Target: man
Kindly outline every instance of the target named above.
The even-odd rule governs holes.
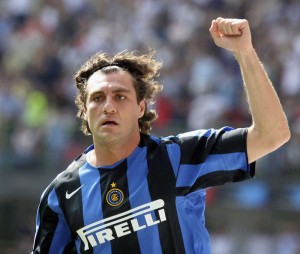
[[[50,184],[42,196],[37,216],[37,225],[33,253],[192,253],[210,254],[209,238],[205,225],[204,213],[205,205],[205,189],[211,186],[248,179],[254,176],[254,161],[275,150],[289,140],[290,136],[287,120],[275,91],[263,68],[252,45],[249,25],[246,20],[218,18],[212,21],[210,32],[216,44],[232,52],[238,61],[243,77],[253,121],[249,128],[234,129],[227,127],[217,130],[198,130],[173,136],[161,138],[150,136],[151,123],[156,117],[155,111],[148,108],[157,92],[161,91],[161,86],[155,81],[161,64],[153,60],[153,54],[136,56],[132,53],[123,52],[113,57],[98,52],[82,66],[76,75],[78,116],[82,119],[82,131],[93,136],[93,144]]]

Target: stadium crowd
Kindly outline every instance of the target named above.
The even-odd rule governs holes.
[[[208,31],[212,19],[218,16],[244,18],[248,19],[252,30],[254,45],[280,97],[288,117],[292,134],[292,140],[282,148],[257,163],[257,184],[238,185],[240,195],[245,194],[248,202],[233,192],[230,187],[225,188],[238,208],[263,208],[270,206],[280,210],[284,204],[285,209],[300,212],[300,43],[300,2],[296,0],[266,0],[262,2],[258,0],[249,1],[245,0],[130,0],[9,0],[0,3],[0,155],[0,174],[6,171],[43,171],[54,171],[59,172],[91,142],[79,130],[80,121],[76,118],[74,76],[76,70],[89,56],[97,51],[113,53],[126,49],[147,52],[151,49],[156,49],[157,57],[163,61],[161,79],[164,85],[164,91],[158,98],[155,105],[160,117],[154,126],[153,133],[159,135],[172,134],[197,128],[220,127],[226,125],[241,127],[250,125],[250,118],[238,66],[232,55],[216,47],[212,40]],[[263,236],[255,235],[248,239],[248,244],[255,242],[256,249],[245,253],[300,254],[300,231],[286,224],[281,232]],[[214,242],[213,254],[233,254],[238,245],[237,241],[230,232],[219,230],[212,238]],[[212,207],[219,199],[227,197],[217,190],[213,195]],[[19,248],[28,248],[28,237],[26,243]],[[244,190],[252,191],[251,195]]]

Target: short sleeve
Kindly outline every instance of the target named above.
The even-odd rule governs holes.
[[[63,253],[67,249],[68,249],[71,242],[71,235],[65,219],[59,207],[57,198],[54,186],[51,184],[42,195],[40,203],[38,209],[37,213],[36,226],[36,232],[34,241],[33,252],[31,252],[35,254],[40,253]]]
[[[254,177],[255,173],[255,162],[250,164],[248,162],[247,151],[247,128],[234,129],[229,127],[225,127],[217,130],[213,129],[196,131],[179,135],[178,138],[178,142],[180,146],[181,156],[176,186],[180,195],[185,195],[196,190],[224,184],[228,182],[236,182],[245,180]]]

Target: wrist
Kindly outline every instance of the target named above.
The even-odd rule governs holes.
[[[254,48],[253,47],[246,50],[241,50],[233,52],[234,57],[236,58],[238,62],[243,61],[250,58],[254,56],[256,56],[256,52]]]

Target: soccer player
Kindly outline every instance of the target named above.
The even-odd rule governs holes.
[[[137,253],[150,254],[167,253],[174,254],[191,253],[206,254],[210,253],[209,235],[205,227],[205,189],[211,186],[248,179],[254,176],[255,161],[278,148],[290,139],[290,133],[287,120],[277,95],[252,45],[249,25],[247,20],[218,18],[212,21],[210,32],[216,45],[232,52],[240,65],[253,122],[250,127],[234,129],[229,127],[218,129],[197,130],[172,136],[159,138],[149,134],[152,122],[156,117],[155,111],[148,109],[155,96],[161,90],[161,86],[156,80],[161,64],[153,59],[154,54],[138,55],[131,52],[122,52],[112,57],[102,53],[95,54],[80,68],[76,75],[78,116],[82,119],[82,129],[84,133],[92,135],[93,143],[64,171],[56,177],[42,195],[37,214],[37,222],[33,253],[99,253],[104,254]]]

